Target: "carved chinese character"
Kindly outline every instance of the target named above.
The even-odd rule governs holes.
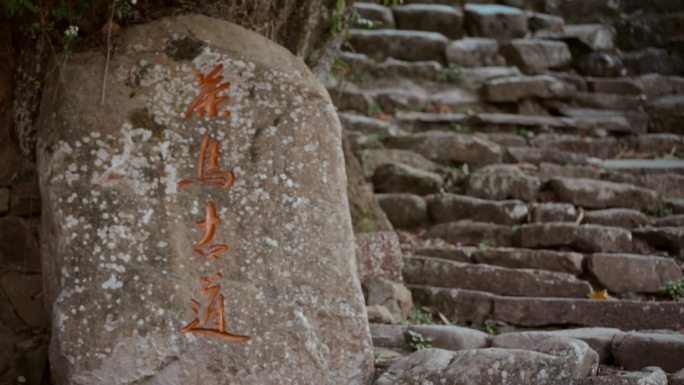
[[[230,87],[230,82],[220,82],[225,78],[222,76],[216,76],[223,70],[223,64],[218,64],[208,75],[200,74],[196,75],[200,86],[200,92],[185,112],[184,119],[188,119],[195,110],[199,117],[208,116],[206,117],[215,118],[217,114],[217,109],[219,104],[230,99],[226,96],[217,95]],[[225,109],[222,113],[223,116],[229,116],[230,112]]]
[[[220,254],[225,252],[228,250],[228,246],[224,244],[207,245],[212,241],[215,234],[216,227],[221,221],[217,214],[214,202],[210,201],[205,205],[205,219],[200,221],[196,222],[197,226],[204,229],[204,233],[201,239],[194,244],[193,251],[198,255],[210,259],[217,259]]]
[[[229,189],[234,183],[235,177],[233,172],[220,169],[218,159],[220,155],[220,141],[211,137],[206,132],[203,136],[198,159],[198,177],[195,179],[184,179],[177,182],[177,187],[181,188],[193,183],[208,184],[213,184],[219,187]]]
[[[224,314],[224,297],[220,292],[221,287],[213,282],[223,277],[218,273],[211,277],[201,276],[202,287],[201,290],[202,295],[209,297],[208,303],[201,317],[200,318],[201,303],[195,299],[191,299],[193,315],[194,319],[182,329],[183,332],[201,334],[222,338],[231,342],[245,342],[251,338],[247,336],[237,335],[226,332],[226,324]]]

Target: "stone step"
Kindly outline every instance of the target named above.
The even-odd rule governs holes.
[[[355,2],[353,5],[355,11],[364,19],[372,21],[374,23],[373,27],[387,29],[395,28],[395,19],[391,8],[376,3],[360,2]],[[367,27],[358,23],[354,26],[363,28]]]
[[[644,93],[643,87],[637,79],[623,77],[621,78],[603,78],[589,77],[584,79],[590,92],[606,94],[640,95]]]
[[[367,79],[371,80],[380,78],[387,79],[412,79],[433,81],[437,80],[438,74],[444,70],[443,65],[436,61],[406,61],[389,58],[381,61],[377,61],[364,54],[348,52],[342,52],[338,55],[338,59],[343,61],[349,68],[349,73],[345,74],[345,79],[354,82]]]
[[[618,140],[612,137],[598,138],[594,138],[585,136],[571,135],[547,134],[540,134],[530,140],[531,144],[537,147],[554,150],[558,150],[576,153],[580,153],[591,157],[600,158],[610,158],[616,156],[620,151],[620,146]]]
[[[570,274],[529,269],[514,269],[482,264],[472,264],[456,262],[429,257],[413,256],[405,260],[403,274],[405,282],[409,284],[483,291],[501,295],[524,296],[577,297],[582,298],[589,294],[593,288],[588,283],[580,280]]]
[[[415,228],[423,226],[429,223],[427,207],[425,200],[421,196],[407,193],[389,193],[387,194],[375,194],[377,201],[389,220],[393,227],[399,229]]]
[[[600,209],[605,208],[630,208],[653,211],[658,209],[659,205],[659,196],[657,192],[628,184],[589,179],[575,178],[554,178],[549,181],[548,185],[550,189],[561,202],[571,203],[577,206],[588,208]]]
[[[637,370],[649,366],[656,366],[667,372],[672,373],[676,372],[684,368],[684,335],[676,333],[631,332],[629,333],[619,333],[613,338],[612,345],[612,351],[616,362],[627,369],[632,370]]]
[[[630,184],[655,191],[664,198],[676,199],[684,196],[684,168],[676,169],[661,169],[651,173],[635,174],[624,172],[606,172],[602,174],[602,179],[613,182]],[[676,173],[671,173],[670,170],[676,171]]]
[[[452,40],[461,38],[463,35],[463,12],[458,8],[449,5],[429,4],[410,4],[406,5],[392,7],[397,28],[407,30],[417,30],[435,32],[439,33]]]
[[[502,154],[500,146],[486,139],[476,136],[447,132],[432,131],[417,134],[387,138],[385,145],[390,148],[409,150],[419,153],[429,159],[444,165],[450,165],[462,163],[477,165],[484,165],[501,162]]]
[[[552,76],[546,75],[537,75],[533,76],[522,76],[495,78],[484,83],[482,90],[484,99],[493,103],[511,103],[520,101],[522,99],[532,98],[547,99],[564,99],[572,97],[575,93],[575,87]]]
[[[572,59],[571,52],[565,42],[539,39],[514,39],[501,47],[501,52],[506,58],[508,63],[517,66],[524,72],[528,74],[537,74],[549,70],[555,69],[557,70],[567,68],[570,64]]]
[[[565,222],[556,222],[552,223],[532,224],[522,225],[517,232],[517,245],[527,248],[570,248],[581,252],[594,253],[627,253],[632,252],[632,233],[622,228],[593,225],[581,225]]]
[[[429,228],[424,235],[428,239],[438,238],[453,244],[469,245],[504,246],[514,246],[514,240],[513,238],[514,232],[511,226],[506,226],[482,222],[476,222],[469,220],[460,220],[462,221],[444,223],[435,225]]]
[[[379,166],[375,171],[372,178],[373,185],[376,192],[383,193],[410,193],[420,195],[425,195],[439,192],[444,182],[441,175],[399,163],[390,163]]]
[[[403,351],[412,349],[407,342],[407,336],[409,331],[416,332],[426,337],[431,339],[431,347],[436,348],[454,351],[485,348],[489,346],[489,335],[476,329],[451,325],[387,325],[370,323],[369,326],[374,346],[378,346],[386,348],[398,349]]]
[[[465,28],[469,36],[486,37],[504,41],[524,37],[527,33],[527,15],[521,10],[517,8],[500,5],[488,4],[477,4],[467,3],[464,8],[465,18]]]
[[[601,167],[610,170],[614,170],[638,174],[645,173],[658,173],[667,172],[680,173],[684,174],[684,160],[676,159],[607,159],[600,162]]]
[[[660,133],[675,133],[680,134],[683,132],[684,120],[684,115],[682,112],[684,109],[684,94],[678,94],[676,95],[666,96],[649,102],[647,106],[647,110],[652,119],[649,128],[649,132]]]
[[[346,113],[337,114],[344,129],[361,133],[365,135],[372,136],[381,139],[391,136],[405,135],[407,133],[401,130],[392,123],[384,120],[376,119],[361,115]]]
[[[662,288],[666,282],[680,279],[682,275],[681,269],[674,259],[630,254],[612,254],[596,253],[587,257],[587,269],[593,278],[597,281],[600,288],[604,288],[613,293],[648,293],[657,294],[662,293]]]
[[[632,128],[632,132],[641,134],[640,137],[648,131],[649,121],[649,117],[645,112],[637,110],[614,110],[604,109],[584,108],[573,106],[559,105],[551,108],[563,116],[573,118],[587,119],[592,118],[609,118],[613,117],[626,119],[626,120]],[[629,131],[624,130],[623,133],[627,133]],[[629,139],[633,139],[636,137],[631,137]]]
[[[590,224],[613,227],[618,227],[630,230],[652,224],[652,219],[638,210],[621,208],[585,211],[582,218],[582,224]]]
[[[644,100],[642,96],[598,93],[579,92],[573,95],[574,102],[580,107],[592,109],[607,110],[630,111],[634,111],[643,110],[644,106]]]
[[[635,240],[642,242],[650,247],[647,251],[652,252],[656,250],[665,250],[671,255],[676,256],[680,258],[684,258],[684,227],[643,227],[632,231]]]
[[[551,39],[565,41],[573,44],[578,43],[590,50],[595,51],[609,51],[614,48],[615,32],[611,27],[600,24],[578,24],[576,25],[567,25],[561,30],[543,30],[537,31],[534,35],[535,38],[546,39]]]
[[[349,44],[355,52],[366,54],[372,57],[391,57],[399,60],[414,61],[428,61],[433,60],[441,63],[444,62],[444,51],[448,42],[448,38],[441,34],[433,32],[385,29],[371,30],[354,29],[350,30]]]
[[[465,322],[481,323],[488,319],[500,321],[520,327],[535,327],[587,326],[619,328],[625,330],[684,329],[684,305],[677,302],[648,302],[633,300],[616,300],[612,301],[574,298],[524,297],[508,297],[477,291],[410,285],[413,296],[414,303],[424,306],[430,306],[449,316],[456,314]]]
[[[560,132],[590,135],[623,134],[633,134],[646,133],[645,128],[641,129],[633,125],[623,116],[600,116],[568,117],[526,115],[516,114],[490,113],[476,114],[472,119],[472,124],[477,125],[479,129],[482,129],[488,132],[493,131],[510,131],[511,129],[518,130],[523,128],[541,132],[551,130]]]
[[[637,153],[651,154],[656,153],[661,157],[667,154],[681,157],[684,153],[684,136],[673,134],[645,134],[634,138],[630,138],[628,142],[631,148]],[[684,170],[684,164],[680,167]]]
[[[505,58],[499,53],[500,46],[497,40],[486,38],[467,38],[450,42],[447,46],[445,52],[448,63],[456,66],[468,68],[505,66],[506,62]],[[513,75],[519,75],[519,72]]]
[[[418,169],[434,173],[443,173],[444,167],[436,163],[413,151],[397,149],[378,148],[376,149],[367,149],[361,152],[360,159],[363,166],[363,173],[366,178],[371,178],[374,174],[377,168],[386,164],[403,164]]]
[[[535,165],[550,164],[575,165],[587,165],[598,163],[599,159],[591,159],[584,155],[566,151],[525,146],[523,147],[510,147],[506,148],[504,159],[507,163],[527,163]]]
[[[544,202],[542,203],[535,203],[531,204],[529,209],[530,213],[529,218],[529,223],[563,222],[576,222],[580,219],[578,210],[572,204],[552,202]]]
[[[513,165],[504,165],[498,164],[484,167],[469,175],[466,187],[466,194],[484,199],[495,200],[518,199],[526,202],[535,201],[542,183],[536,175],[523,171],[520,167]]]
[[[528,210],[527,206],[524,202],[517,200],[495,201],[487,200],[461,195],[447,193],[445,194],[435,195],[427,198],[428,212],[432,223],[438,223],[453,222],[466,219],[477,221],[508,225],[520,224],[527,220]]]

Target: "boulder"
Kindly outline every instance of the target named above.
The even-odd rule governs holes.
[[[536,203],[531,206],[530,211],[530,222],[534,223],[553,222],[575,222],[578,215],[577,211],[572,204],[562,203]]]
[[[586,211],[584,213],[582,223],[614,227],[619,227],[631,230],[651,224],[651,220],[649,217],[637,210],[632,209],[614,208],[615,209],[610,209]]]
[[[378,149],[370,149],[364,150],[361,154],[360,159],[363,165],[364,174],[367,178],[372,177],[378,167],[387,164],[393,164],[400,163],[418,169],[429,172],[438,173],[442,171],[443,167],[429,160],[423,156],[415,152],[409,150],[391,149],[380,148]]]
[[[502,47],[502,51],[506,58],[508,63],[515,65],[522,69],[526,73],[539,73],[546,70],[553,69],[560,69],[569,66],[572,58],[569,48],[564,42],[535,39],[515,39]]]
[[[617,334],[613,340],[612,349],[616,362],[628,369],[633,370],[638,370],[647,366],[656,366],[669,373],[673,373],[684,368],[684,336],[680,334],[676,334],[635,332]]]
[[[583,265],[584,257],[581,253],[562,251],[526,249],[520,248],[490,248],[476,249],[471,253],[471,260],[477,263],[500,266],[519,269],[534,269],[558,272],[570,274],[577,276],[583,274]]]
[[[480,38],[468,38],[454,41],[452,41],[446,48],[446,57],[448,62],[455,65],[463,67],[474,67],[497,66],[506,65],[504,57],[499,54],[499,44],[496,39]]]
[[[399,282],[394,282],[382,277],[378,277],[364,283],[363,287],[366,298],[366,302],[368,306],[378,305],[387,309],[392,314],[392,318],[401,322],[405,322],[407,316],[413,305],[410,291],[405,286]]]
[[[611,182],[587,179],[559,178],[554,178],[548,184],[561,201],[571,203],[577,206],[588,208],[595,208],[622,207],[639,209],[644,210],[653,210],[657,208],[658,204],[658,194],[654,191],[627,184],[615,183]]]
[[[509,199],[519,199],[523,201],[531,201],[535,200],[539,189],[541,185],[541,181],[536,177],[523,172],[520,168],[512,165],[492,165],[483,168],[471,174],[469,177],[466,189],[467,194],[481,198],[498,200]]]
[[[567,98],[573,95],[575,90],[574,86],[563,82],[549,75],[535,75],[533,76],[521,76],[501,78],[497,78],[487,81],[483,87],[483,94],[487,101],[495,103],[510,102],[518,102],[522,99],[532,98],[549,99],[560,99]]]
[[[627,230],[620,228],[591,225],[580,225],[564,222],[554,222],[556,223],[532,224],[522,225],[518,233],[520,246],[534,248],[559,247],[569,247],[582,252],[630,252],[632,248],[632,234]]]
[[[489,223],[475,222],[468,220],[461,220],[461,221],[438,224],[429,228],[425,235],[428,238],[439,238],[453,244],[474,245],[503,246],[511,246],[513,242],[513,231],[510,226],[506,226]]]
[[[476,165],[485,165],[500,162],[502,154],[500,146],[486,139],[480,137],[467,134],[462,134],[438,131],[430,131],[411,135],[388,138],[386,142],[387,147],[414,151],[436,162],[446,165],[450,165],[456,163],[466,163]]]
[[[656,249],[667,250],[680,257],[684,256],[684,228],[680,227],[659,227],[657,228],[647,227],[645,228],[634,229],[632,233],[634,237],[647,243]]]
[[[444,50],[449,41],[444,35],[434,32],[416,31],[394,30],[390,29],[370,30],[352,29],[350,34],[349,43],[355,52],[366,54],[372,57],[392,58],[400,60],[413,61],[431,61],[444,62]]]
[[[637,372],[630,372],[593,377],[589,377],[581,381],[578,385],[663,385],[678,385],[670,383],[665,373],[659,367],[647,367]]]
[[[44,291],[51,319],[50,364],[53,384],[203,383],[280,384],[285,377],[307,384],[331,377],[342,383],[365,384],[373,377],[372,349],[361,288],[355,268],[353,235],[346,195],[346,181],[339,120],[328,95],[301,60],[263,36],[224,21],[192,13],[128,27],[117,38],[117,53],[109,59],[109,76],[104,77],[106,54],[100,50],[77,53],[46,80],[39,122],[37,159],[43,206],[41,241]]]
[[[665,283],[682,277],[682,272],[675,259],[629,254],[607,254],[597,253],[587,257],[587,267],[589,272],[602,287],[614,293],[627,293],[631,292],[660,294]]]
[[[527,350],[494,348],[453,351],[431,348],[418,351],[397,360],[375,381],[374,385],[408,385],[429,383],[438,384],[442,383],[457,384],[471,383],[476,384],[502,384],[506,383],[535,385],[570,384],[579,379],[595,374],[598,364],[598,355],[582,341],[557,337],[544,340],[535,347],[535,351]]]
[[[411,193],[420,195],[424,195],[439,192],[444,181],[440,175],[408,166],[400,164],[385,164],[377,168],[373,176],[373,184],[376,192],[387,193]]]
[[[463,35],[463,13],[457,8],[448,5],[428,4],[410,4],[406,5],[393,7],[397,28],[408,30],[420,30],[440,33],[448,38],[452,40],[461,38]]]
[[[428,222],[427,207],[425,200],[421,196],[410,194],[377,194],[376,197],[381,207],[394,227],[399,228],[412,228],[420,226]]]
[[[469,36],[473,36],[491,38],[503,41],[523,37],[527,32],[527,15],[519,9],[503,5],[487,4],[475,4],[469,3],[464,6],[465,12],[465,27]]]
[[[462,195],[450,194],[443,194],[430,197],[427,201],[430,217],[433,223],[438,223],[451,222],[466,219],[470,219],[474,221],[495,223],[506,225],[511,225],[520,223],[526,220],[528,212],[527,206],[521,201],[514,200],[502,201],[490,201]]]
[[[395,28],[395,19],[392,10],[388,7],[378,4],[362,2],[355,2],[353,5],[355,11],[363,18],[373,22],[375,28]],[[356,23],[356,27],[362,28],[367,26]]]
[[[375,278],[384,278],[396,282],[400,282],[403,263],[402,253],[397,235],[394,231],[384,231],[382,232],[375,232],[356,234],[355,239],[356,248],[355,251],[358,272],[361,282],[364,283]]]

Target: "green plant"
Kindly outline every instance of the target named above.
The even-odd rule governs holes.
[[[666,282],[663,287],[662,290],[666,293],[673,299],[677,301],[684,297],[684,278],[679,278],[681,279]]]
[[[375,366],[383,367],[386,366],[389,361],[390,357],[385,354],[381,352],[376,352],[375,357],[375,361],[374,359]]]
[[[344,26],[344,20],[346,5],[346,0],[337,0],[336,3],[335,9],[333,13],[333,18],[331,28],[331,33],[333,36],[337,36],[337,34],[343,30]]]
[[[493,335],[498,334],[498,326],[494,321],[490,320],[486,320],[481,327],[478,327],[478,329],[488,334]]]
[[[459,321],[458,312],[456,311],[454,311],[453,315],[449,319],[450,324],[457,326],[459,326]]]
[[[432,347],[432,339],[418,332],[412,331],[413,330],[408,330],[406,335],[407,339],[407,344],[415,351],[424,349]]]
[[[436,79],[438,82],[445,83],[458,84],[462,83],[463,78],[462,69],[460,66],[450,63],[449,66],[440,69],[436,75]]]
[[[433,315],[429,312],[424,311],[418,308],[414,307],[410,311],[407,317],[408,322],[412,324],[430,324],[434,323]]]

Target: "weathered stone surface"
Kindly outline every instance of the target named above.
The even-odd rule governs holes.
[[[428,4],[408,4],[410,5],[398,6],[393,8],[395,20],[399,29],[416,30],[421,30],[441,33],[449,39],[460,39],[463,35],[463,13],[458,9],[454,7],[446,5]]]
[[[117,38],[117,54],[111,56],[103,106],[101,99],[103,74],[106,59],[103,51],[77,53],[46,82],[39,128],[38,165],[43,201],[42,261],[46,300],[52,319],[51,366],[54,384],[130,384],[136,382],[175,384],[202,383],[280,384],[318,382],[364,384],[372,377],[373,359],[362,292],[354,267],[352,228],[349,215],[340,125],[328,95],[300,59],[265,38],[228,22],[199,15],[185,15],[127,28]],[[214,68],[231,83],[229,91],[203,88],[210,103],[194,106],[210,115],[205,119],[183,114],[198,96],[197,73],[208,74]],[[209,171],[233,169],[236,179],[230,191],[201,179],[205,164],[196,165],[204,132],[211,136]],[[207,299],[200,276],[212,277],[219,272],[223,277],[204,281],[225,295],[225,329],[211,319],[201,323],[204,305],[216,306],[211,318],[219,316],[217,303]],[[198,40],[205,46],[190,60],[176,62],[159,50],[181,38]],[[201,236],[203,226],[214,247],[229,244],[230,250],[211,261],[193,254],[193,245]],[[196,321],[203,327],[252,337],[246,344],[181,330]],[[200,171],[199,179],[179,189],[180,178],[191,178]],[[202,304],[193,321],[192,297]],[[216,119],[210,119],[214,106],[218,107]],[[230,95],[229,101],[212,98]]]
[[[483,91],[486,100],[490,102],[517,102],[521,99],[530,98],[536,98],[547,99],[549,98],[560,99],[569,97],[573,95],[575,90],[573,86],[563,82],[549,75],[537,75],[533,76],[523,76],[491,79],[484,84]]]
[[[648,73],[637,78],[639,84],[642,88],[645,94],[651,98],[684,93],[684,77],[678,76],[665,76],[655,73]]]
[[[508,40],[523,37],[527,32],[527,15],[522,11],[516,8],[506,6],[489,4],[472,4],[470,3],[465,5],[465,26],[469,36],[475,36],[493,38],[499,40]]]
[[[500,146],[488,140],[477,136],[437,131],[431,131],[412,135],[388,138],[386,144],[388,147],[415,151],[431,160],[447,165],[455,163],[466,163],[478,165],[484,165],[493,163],[497,163],[501,161],[502,153]]]
[[[502,47],[502,51],[506,57],[508,63],[517,66],[527,73],[538,73],[545,70],[563,68],[569,65],[572,59],[570,51],[567,45],[563,42],[534,39],[515,39]]]
[[[534,224],[523,225],[519,230],[519,242],[522,247],[540,248],[549,247],[569,247],[582,252],[630,252],[632,248],[632,236],[630,232],[622,228],[608,227],[593,225],[584,225],[580,226],[573,223],[561,222],[554,223]]]
[[[446,58],[449,63],[464,67],[502,66],[506,64],[504,57],[499,54],[499,44],[496,39],[480,38],[468,38],[451,42],[446,48]]]
[[[482,83],[495,78],[506,77],[519,76],[521,73],[517,67],[513,66],[506,67],[502,66],[495,67],[485,67],[463,68],[461,72],[464,80],[464,83],[469,85],[474,88],[478,88]]]
[[[578,164],[580,165],[587,164],[587,157],[584,155],[565,151],[527,147],[508,147],[506,150],[506,154],[505,158],[508,163],[522,163],[541,164],[545,163],[550,164],[558,164],[569,165]]]
[[[557,177],[574,178],[578,178],[599,179],[601,175],[601,169],[598,167],[590,165],[563,165],[543,162],[539,164],[539,178],[544,182]]]
[[[584,154],[591,157],[604,158],[609,158],[617,155],[619,151],[619,147],[617,139],[611,137],[603,138],[589,138],[581,136],[572,135],[550,134],[542,134],[537,136],[530,142],[534,145],[543,148]]]
[[[486,199],[502,200],[505,199],[519,199],[525,201],[532,201],[535,199],[542,182],[534,176],[527,174],[517,167],[512,165],[493,165],[482,168],[469,176],[466,191],[468,195],[470,195]]]
[[[479,349],[488,347],[489,341],[489,337],[486,333],[470,328],[447,325],[410,325],[407,330],[414,331],[432,339],[431,347],[436,348],[454,351],[472,349]]]
[[[626,111],[634,111],[643,108],[644,102],[641,96],[631,95],[610,94],[582,92],[578,92],[572,97],[579,107],[590,109]]]
[[[632,233],[636,239],[643,240],[655,248],[669,251],[676,255],[684,256],[684,228],[680,227],[662,227],[654,228],[648,227],[644,228],[634,229]]]
[[[662,154],[679,153],[684,151],[684,137],[680,135],[664,133],[666,134],[651,134],[641,135],[637,138],[633,138],[629,141],[638,153],[652,153],[654,152]]]
[[[578,385],[668,385],[668,380],[666,374],[659,367],[647,367],[642,370],[637,372],[630,372],[585,378],[578,383]]]
[[[594,254],[587,257],[587,269],[602,287],[614,293],[640,292],[647,293],[660,293],[665,282],[682,278],[682,272],[674,259],[630,254]]]
[[[649,127],[649,132],[678,133],[682,132],[681,128],[684,123],[684,95],[680,95],[666,96],[653,101],[648,104],[648,111],[652,119],[651,124]]]
[[[640,211],[631,209],[616,208],[610,209],[586,211],[584,213],[582,223],[614,227],[621,227],[627,229],[632,229],[637,228],[651,224],[651,219]]]
[[[459,351],[454,352],[440,349],[424,349],[397,360],[375,381],[374,385],[408,385],[428,383],[438,384],[442,383],[459,384],[463,383],[486,384],[502,384],[507,383],[536,385],[569,384],[579,379],[595,374],[598,364],[598,355],[582,341],[558,337],[552,337],[535,346],[535,351],[529,350],[490,348]]]
[[[394,164],[399,163],[426,171],[437,173],[442,171],[443,167],[431,161],[418,153],[409,150],[389,149],[372,149],[364,150],[361,155],[361,160],[363,164],[365,177],[371,177],[377,168],[385,164]]]
[[[377,168],[373,176],[373,184],[376,192],[387,193],[410,193],[424,195],[439,192],[444,181],[440,175],[408,166],[400,164],[385,164]]]
[[[388,324],[396,324],[401,323],[401,320],[391,313],[386,307],[379,305],[371,305],[366,307],[367,313],[369,323]]]
[[[586,179],[560,178],[550,180],[549,185],[561,201],[570,203],[587,208],[598,208],[621,207],[649,210],[657,209],[658,203],[658,194],[654,191],[638,187],[632,185]]]
[[[363,53],[373,57],[379,56],[384,57],[389,57],[400,60],[413,61],[427,61],[432,60],[440,62],[444,62],[444,50],[448,42],[447,38],[441,34],[432,32],[416,31],[406,31],[386,29],[380,30],[368,30],[352,29],[349,41],[355,52]]]
[[[517,134],[511,133],[503,133],[489,133],[486,135],[488,139],[504,147],[515,147],[526,146],[528,143],[526,138]]]
[[[613,338],[621,330],[613,328],[597,328],[583,328],[547,331],[533,331],[513,332],[501,334],[492,338],[492,347],[515,349],[532,349],[542,341],[550,337],[562,337],[573,338],[584,341],[588,346],[598,353],[600,362],[605,363],[612,357],[611,346]]]
[[[680,303],[672,302],[651,302],[620,300],[622,301],[601,301],[586,299],[554,298],[520,298],[495,296],[494,301],[492,318],[519,326],[532,327],[568,325],[577,325],[619,328],[623,330],[644,329],[678,329],[684,326],[683,310]]]
[[[627,75],[627,70],[626,70],[619,54],[611,51],[601,51],[599,52],[587,52],[583,54],[576,54],[573,61],[574,63],[574,68],[581,74],[585,76],[604,77],[615,77]]]
[[[366,135],[377,136],[383,138],[388,136],[406,134],[390,123],[382,120],[370,118],[365,116],[345,113],[347,114],[339,114],[341,123],[344,129],[362,133]]]
[[[483,291],[501,295],[524,296],[540,296],[545,295],[557,297],[584,297],[591,291],[591,287],[588,283],[578,280],[575,276],[562,273],[528,269],[515,269],[479,264],[468,264],[427,257],[411,257],[406,260],[404,267],[403,274],[407,283],[413,285],[423,285]]]
[[[473,254],[479,248],[473,247],[452,247],[447,248],[435,247],[420,247],[415,249],[413,254],[419,256],[433,257],[457,262],[472,262],[471,258]]]
[[[643,90],[639,82],[630,78],[588,78],[586,81],[590,91],[600,93],[624,94],[635,95],[639,95],[643,93]]]
[[[468,220],[438,224],[429,228],[425,235],[428,238],[440,238],[452,244],[475,245],[485,244],[491,246],[511,246],[513,241],[513,231],[509,226],[505,226],[489,223],[475,222]]]
[[[407,327],[398,325],[392,325],[370,324],[370,331],[372,338],[373,346],[394,349],[405,350],[409,350],[410,348],[405,340],[405,336]]]
[[[581,253],[549,250],[541,250],[517,248],[491,248],[479,249],[474,250],[470,253],[473,261],[483,264],[495,265],[512,268],[535,269],[566,273],[578,276],[583,273],[583,265],[584,257]]]
[[[394,227],[399,228],[413,228],[427,223],[428,219],[427,206],[425,201],[421,196],[410,194],[377,194],[376,196],[381,207]]]
[[[588,49],[595,51],[611,50],[614,48],[615,30],[609,26],[601,24],[577,24],[575,25],[567,25],[563,30],[555,31],[546,30],[535,33],[536,38],[563,40],[572,43],[578,43]]]
[[[674,215],[656,219],[655,221],[655,225],[661,227],[684,227],[684,217],[683,213],[678,215]]]
[[[413,305],[410,291],[405,286],[399,282],[394,282],[384,278],[379,277],[368,281],[363,284],[364,292],[366,296],[366,302],[368,306],[379,305],[387,309],[392,314],[393,318],[401,322],[405,321],[407,316]]]
[[[684,368],[673,375],[669,378],[668,385],[684,385]]]
[[[391,281],[397,282],[401,281],[401,272],[403,264],[402,252],[399,243],[398,237],[394,231],[388,231],[384,232],[378,232],[355,234],[356,251],[355,252],[359,277],[362,282],[366,282],[371,279],[376,278],[385,278]]]
[[[578,214],[577,211],[573,205],[565,203],[538,203],[532,205],[530,209],[530,222],[534,223],[553,222],[574,222],[577,218]]]
[[[460,322],[465,323],[482,324],[485,320],[490,319],[493,311],[493,301],[496,296],[490,293],[459,289],[440,288],[425,286],[409,285],[415,303],[425,306],[429,306],[434,308],[448,316],[457,316]]]
[[[684,336],[680,334],[665,334],[653,333],[634,332],[630,333],[621,333],[615,336],[612,347],[613,353],[617,362],[626,368],[632,370],[638,370],[647,366],[656,366],[670,373],[675,372],[684,368]]]
[[[365,19],[370,20],[376,23],[375,28],[395,28],[395,19],[392,10],[388,7],[378,4],[363,2],[356,2],[352,5],[357,13]],[[365,27],[362,25],[357,25],[357,27]]]
[[[534,32],[538,30],[545,30],[562,31],[565,26],[565,22],[563,18],[558,16],[536,12],[528,12],[528,26],[530,31]]]
[[[429,213],[431,220],[436,223],[452,222],[465,219],[470,219],[474,221],[495,223],[499,224],[510,225],[521,223],[527,218],[528,210],[526,205],[521,201],[512,200],[504,201],[490,201],[462,195],[450,194],[434,195],[427,200]]]

